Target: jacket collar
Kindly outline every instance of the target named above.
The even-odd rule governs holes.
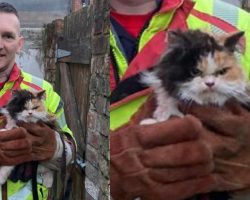
[[[158,13],[162,13],[171,11],[175,10],[181,6],[184,2],[186,0],[162,0],[160,8],[158,12]]]
[[[8,82],[12,82],[17,80],[20,76],[21,75],[21,71],[19,67],[18,67],[16,63],[15,63],[10,73],[9,79]]]

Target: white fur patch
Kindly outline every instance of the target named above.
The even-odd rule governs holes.
[[[218,67],[215,61],[213,55],[212,57],[212,53],[209,53],[206,58],[207,62],[208,62],[208,66],[206,70],[207,70],[206,73],[207,74],[209,75],[214,73]]]
[[[177,102],[173,97],[169,96],[166,90],[162,87],[162,83],[160,79],[158,78],[154,72],[145,72],[147,73],[143,73],[141,80],[144,84],[145,83],[153,88],[155,93],[157,103],[157,107],[153,114],[153,118],[145,119],[140,122],[141,125],[154,124],[154,123],[163,121],[167,120],[172,116],[177,116],[182,117],[184,116],[179,110],[177,106]]]

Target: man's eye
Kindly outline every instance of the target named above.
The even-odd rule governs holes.
[[[3,35],[3,38],[8,39],[14,39],[14,36],[10,34],[5,34],[7,35]]]

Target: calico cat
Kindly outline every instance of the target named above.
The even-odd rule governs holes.
[[[199,30],[195,30],[183,31],[178,30],[169,32],[168,37],[168,49],[156,67],[150,72],[143,73],[142,82],[153,88],[156,97],[157,107],[153,114],[153,118],[143,120],[140,124],[150,124],[166,120],[172,116],[178,116],[182,117],[184,115],[178,109],[177,105],[179,101],[191,102],[195,102],[202,105],[211,104],[222,106],[230,99],[235,99],[243,104],[249,103],[250,99],[247,93],[248,89],[248,85],[247,80],[239,63],[235,54],[239,41],[245,32],[238,32],[227,34],[217,35]]]
[[[12,97],[11,99],[5,107],[0,109],[0,113],[5,116],[7,120],[7,125],[6,123],[5,129],[1,129],[0,131],[6,130],[10,130],[14,128],[18,127],[17,122],[30,122],[35,123],[39,121],[45,122],[47,124],[52,124],[56,121],[53,115],[48,114],[44,104],[45,96],[45,90],[44,90],[37,92],[31,92],[27,90],[13,90],[12,93]],[[4,184],[11,173],[15,166],[0,166],[0,185]]]

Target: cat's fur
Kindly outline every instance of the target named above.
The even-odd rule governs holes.
[[[152,87],[155,93],[157,103],[157,107],[153,114],[153,119],[145,119],[140,124],[149,124],[166,120],[173,115],[182,117],[183,115],[178,109],[177,105],[179,100],[190,102],[195,102],[202,105],[209,104],[220,106],[224,105],[229,99],[235,99],[243,104],[249,103],[250,99],[247,93],[248,87],[247,80],[239,63],[235,55],[236,47],[240,39],[244,34],[244,32],[239,32],[228,34],[216,35],[198,30],[191,30],[183,32],[179,30],[168,33],[168,49],[157,66],[150,72],[143,73],[142,82]]]
[[[14,128],[18,127],[17,122],[30,122],[35,123],[39,121],[46,122],[44,123],[50,124],[54,123],[55,119],[53,115],[48,114],[44,104],[45,96],[45,90],[44,90],[37,92],[31,92],[27,90],[16,90],[12,91],[12,97],[8,104],[3,108],[0,109],[0,113],[5,116],[7,120],[7,125],[6,123],[5,129],[1,129],[0,131],[6,130],[10,130]],[[4,184],[15,166],[0,166],[0,185]]]

